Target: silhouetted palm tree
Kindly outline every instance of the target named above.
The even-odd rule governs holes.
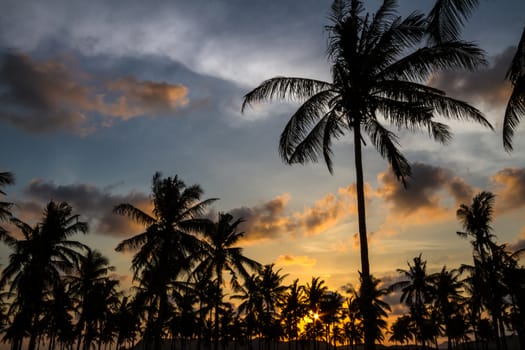
[[[466,103],[446,96],[444,92],[421,84],[432,74],[439,70],[450,69],[473,69],[485,62],[482,51],[473,44],[459,41],[452,30],[449,37],[437,34],[446,32],[447,25],[454,24],[453,16],[436,18],[438,25],[429,25],[429,19],[415,12],[404,18],[398,17],[396,12],[397,0],[385,0],[375,15],[364,14],[363,1],[351,0],[335,0],[332,6],[331,25],[326,27],[329,33],[328,55],[331,62],[332,82],[327,82],[311,79],[291,77],[277,77],[265,81],[245,96],[242,109],[256,102],[274,99],[299,100],[302,104],[292,116],[280,137],[279,152],[284,161],[290,164],[316,161],[322,157],[332,173],[332,142],[348,132],[353,135],[359,232],[361,255],[361,271],[364,277],[370,276],[366,224],[362,148],[365,133],[383,158],[387,158],[397,178],[404,183],[411,172],[409,164],[398,148],[398,137],[385,124],[410,130],[425,130],[438,142],[445,143],[451,139],[451,133],[448,126],[433,119],[438,115],[451,119],[472,120],[492,128],[481,112]],[[466,13],[467,7],[449,7],[445,4],[437,7],[447,9],[453,14]],[[435,29],[436,40],[429,40],[430,46],[420,47],[430,30]],[[367,340],[367,346],[370,350],[374,345]]]
[[[395,343],[397,342],[403,345],[408,345],[408,343],[414,339],[415,334],[415,330],[413,324],[412,317],[409,315],[404,315],[398,317],[392,324],[389,332],[391,335],[389,340]]]
[[[220,329],[219,308],[222,298],[222,293],[224,281],[223,273],[228,272],[231,278],[230,281],[231,286],[235,289],[239,287],[238,274],[244,280],[248,279],[250,275],[247,270],[247,268],[254,270],[260,269],[260,264],[253,260],[246,257],[242,254],[242,248],[236,246],[245,233],[238,230],[238,226],[242,223],[242,218],[234,221],[232,215],[225,213],[219,213],[219,218],[218,222],[208,226],[208,229],[204,231],[204,237],[203,241],[204,249],[204,255],[193,273],[205,279],[214,280],[218,292],[217,299],[214,306],[215,310],[215,350],[218,350]]]
[[[354,350],[356,349],[357,345],[361,343],[364,337],[364,334],[362,321],[360,318],[360,314],[359,305],[357,301],[357,297],[355,293],[347,299],[346,302],[346,306],[344,310],[345,320],[343,326],[345,336],[349,341],[351,349]],[[352,287],[348,289],[352,291]]]
[[[424,336],[425,331],[424,328],[429,316],[427,308],[427,304],[430,300],[433,292],[430,282],[430,278],[426,271],[426,261],[422,260],[421,254],[413,259],[413,265],[407,262],[409,270],[401,269],[396,270],[407,279],[393,284],[390,288],[391,290],[400,289],[402,293],[400,298],[400,302],[405,303],[409,306],[411,315],[416,325],[417,331],[416,336],[416,340],[420,342],[425,348],[426,344],[426,340]]]
[[[280,326],[278,310],[280,305],[282,305],[288,286],[282,284],[286,275],[281,274],[281,269],[274,270],[274,264],[267,264],[260,270],[257,282],[259,291],[261,296],[262,306],[262,312],[259,316],[259,322],[261,322],[261,331],[267,342],[268,350],[270,349],[270,342],[278,340],[283,333]]]
[[[331,291],[327,291],[324,295],[321,301],[320,306],[320,318],[322,322],[325,326],[326,337],[326,341],[328,345],[329,350],[331,345],[335,349],[337,345],[334,337],[330,337],[333,335],[333,329],[337,328],[336,325],[340,322],[342,315],[342,306],[344,302],[344,297],[337,292]]]
[[[299,279],[295,279],[293,283],[288,288],[287,292],[284,297],[281,309],[281,317],[284,327],[285,336],[287,337],[289,350],[291,350],[294,342],[296,343],[299,335],[299,322],[307,313],[306,302],[303,289],[298,283]]]
[[[149,302],[147,328],[145,344],[152,342],[151,346],[155,349],[160,349],[163,329],[167,327],[170,292],[173,288],[173,282],[184,273],[189,273],[192,263],[203,251],[202,242],[194,235],[202,232],[209,224],[209,220],[201,218],[206,207],[217,199],[199,200],[203,192],[200,186],[196,185],[186,187],[185,183],[176,176],[163,179],[160,173],[156,173],[153,177],[152,184],[152,195],[153,215],[148,214],[130,204],[121,204],[115,207],[115,213],[127,216],[146,227],[145,231],[121,242],[117,247],[117,251],[131,250],[136,252],[132,260],[132,266],[135,278],[142,286],[143,300]],[[146,286],[152,287],[152,291],[145,290]]]
[[[108,259],[96,250],[88,249],[87,253],[80,258],[77,267],[77,274],[69,276],[69,280],[71,291],[76,299],[77,303],[78,321],[76,326],[77,330],[77,349],[79,349],[83,341],[83,349],[88,350],[98,331],[96,327],[100,325],[103,321],[107,319],[111,311],[111,307],[115,307],[118,302],[118,294],[115,288],[119,282],[110,278],[109,273],[114,270],[114,267],[109,265]]]
[[[513,89],[506,108],[503,123],[503,142],[505,150],[512,151],[512,139],[521,119],[525,114],[525,26],[517,48],[517,51],[512,61],[506,76],[507,79],[511,82]]]
[[[49,349],[55,349],[56,343],[68,344],[72,344],[74,340],[73,317],[73,300],[69,291],[66,287],[64,283],[58,283],[49,294],[44,303],[44,315],[41,322],[44,325],[49,345]]]
[[[319,334],[318,326],[320,326],[319,320],[320,308],[321,302],[323,297],[328,290],[327,286],[325,285],[325,281],[320,279],[320,277],[312,277],[311,282],[306,284],[304,290],[309,317],[312,322],[311,333],[310,331],[311,337],[310,337],[314,342],[314,350],[316,349],[317,338]]]
[[[14,319],[19,330],[12,330],[20,336],[26,332],[30,337],[28,349],[33,350],[41,330],[39,327],[44,304],[44,295],[49,292],[60,283],[62,274],[70,271],[81,256],[81,251],[86,249],[86,245],[67,239],[78,232],[86,233],[88,229],[87,223],[79,221],[79,215],[72,215],[72,207],[64,202],[58,204],[52,201],[47,205],[41,222],[33,227],[17,219],[12,219],[13,223],[19,228],[24,238],[19,240],[7,233],[3,233],[1,239],[14,251],[9,257],[9,263],[3,271],[0,280],[0,288],[10,282],[10,292],[16,291],[16,297],[13,303]],[[12,338],[13,348],[20,346],[22,339]]]
[[[469,267],[465,265],[462,268],[470,271],[470,281],[479,284],[470,289],[476,289],[474,298],[479,298],[482,307],[484,307],[491,317],[496,334],[498,338],[496,344],[498,349],[506,344],[504,337],[505,331],[503,321],[504,305],[507,292],[502,278],[503,264],[500,248],[494,241],[495,236],[492,233],[491,223],[493,219],[494,195],[490,192],[483,191],[475,195],[470,205],[461,204],[457,212],[457,216],[466,232],[457,232],[458,235],[465,238],[470,236],[472,239],[474,266]]]
[[[387,321],[386,323],[387,312],[391,311],[390,306],[382,299],[391,292],[389,288],[384,288],[380,287],[381,281],[371,276],[365,277],[361,274],[360,279],[361,284],[359,290],[350,287],[346,292],[351,293],[356,304],[362,324],[363,332],[365,343],[367,338],[374,342],[376,341],[381,342],[384,338],[384,334],[387,329]]]
[[[448,349],[451,350],[453,347],[453,342],[457,339],[457,335],[454,331],[458,328],[456,324],[457,318],[461,313],[464,301],[463,292],[463,283],[460,279],[460,271],[457,269],[453,269],[449,271],[444,266],[440,272],[430,276],[430,283],[433,289],[432,293],[433,309],[437,312],[444,327],[444,332],[448,339]]]

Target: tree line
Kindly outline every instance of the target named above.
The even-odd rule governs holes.
[[[286,275],[272,264],[263,265],[245,256],[238,243],[243,236],[241,219],[219,212],[217,222],[205,217],[206,207],[216,199],[201,199],[203,192],[199,185],[188,186],[177,176],[164,178],[157,172],[152,181],[152,213],[147,213],[127,203],[116,206],[113,211],[143,225],[144,231],[117,244],[116,251],[132,251],[133,288],[128,294],[122,291],[107,258],[96,250],[72,239],[73,234],[88,233],[88,226],[68,203],[48,202],[40,221],[32,226],[12,216],[9,202],[0,202],[2,221],[9,220],[19,231],[18,236],[0,227],[0,238],[12,251],[0,275],[0,339],[10,344],[12,350],[46,348],[51,349],[123,349],[137,346],[141,349],[160,349],[168,343],[174,349],[224,349],[230,344],[240,349],[274,349],[279,342],[287,342],[288,349],[329,349],[344,345],[353,350],[363,343],[367,334],[378,344],[386,340],[403,345],[416,345],[422,348],[437,347],[438,339],[447,338],[449,349],[471,342],[480,349],[491,341],[500,349],[506,349],[505,335],[511,332],[519,336],[521,348],[525,345],[525,268],[518,263],[521,250],[510,252],[504,244],[498,244],[492,229],[494,195],[488,191],[477,194],[469,205],[460,205],[456,215],[465,230],[456,234],[471,240],[473,261],[455,268],[429,273],[421,254],[408,263],[408,269],[398,269],[399,281],[388,286],[373,276],[366,288],[348,285],[331,291],[319,276],[302,285],[297,279],[290,284],[283,283]],[[384,296],[397,292],[406,312],[389,324],[390,307]],[[0,185],[6,185],[15,181],[11,173],[0,173]],[[363,310],[371,308],[372,322],[365,322]]]

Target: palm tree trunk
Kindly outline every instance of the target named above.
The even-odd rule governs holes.
[[[360,245],[361,261],[361,266],[363,278],[368,278],[370,274],[367,239],[366,220],[365,207],[364,184],[362,157],[362,150],[360,126],[359,122],[356,120],[353,127],[354,131],[354,150],[355,158],[356,180],[357,203],[358,211],[358,221]]]
[[[354,133],[354,149],[356,176],[357,208],[358,206],[358,220],[361,260],[361,277],[363,283],[370,283],[370,272],[368,252],[365,206],[364,185],[363,172],[362,155],[361,132],[359,118],[355,118],[353,127]],[[365,350],[374,350],[375,348],[374,340],[371,335],[367,328],[372,326],[371,324],[372,320],[368,311],[363,310],[363,320],[365,327],[365,337],[364,341],[365,345]],[[370,309],[371,305],[367,305],[371,303],[370,297],[361,295],[365,300],[365,305],[364,309]]]

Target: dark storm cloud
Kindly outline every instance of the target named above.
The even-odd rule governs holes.
[[[33,217],[37,218],[41,216],[42,209],[48,201],[52,200],[57,201],[65,201],[72,205],[74,211],[96,225],[90,231],[94,233],[105,234],[117,236],[128,236],[134,233],[140,232],[140,226],[135,225],[129,218],[114,214],[113,211],[114,206],[123,203],[128,203],[148,212],[150,205],[150,200],[145,194],[137,192],[132,192],[126,195],[118,195],[112,194],[107,190],[103,190],[97,187],[86,184],[58,185],[40,180],[33,180],[26,188],[24,192],[26,196],[29,200],[21,203],[21,206],[24,211],[29,211],[34,213]]]
[[[510,95],[511,87],[509,83],[505,80],[505,76],[516,50],[515,45],[507,48],[500,54],[494,57],[489,67],[483,68],[475,72],[466,73],[464,72],[443,72],[434,76],[429,83],[433,86],[445,91],[453,97],[473,102],[480,102],[485,103],[491,106],[502,106],[506,104]]]
[[[474,190],[462,179],[454,176],[450,170],[422,163],[415,163],[411,165],[412,171],[412,176],[406,189],[400,183],[390,169],[382,173],[378,177],[380,185],[377,191],[378,195],[387,202],[392,204],[394,212],[403,216],[408,216],[424,209],[432,211],[437,211],[442,210],[441,197],[440,192],[444,190],[448,192],[454,199],[456,204],[470,199]]]
[[[57,131],[66,131],[81,135],[85,135],[95,130],[97,124],[93,119],[93,114],[98,114],[105,118],[104,125],[110,125],[112,118],[129,119],[133,117],[172,111],[187,103],[187,87],[162,82],[142,81],[132,77],[119,78],[101,83],[85,72],[71,68],[66,58],[43,61],[36,61],[26,55],[9,53],[4,55],[0,68],[0,119],[24,130],[34,133],[43,133]]]

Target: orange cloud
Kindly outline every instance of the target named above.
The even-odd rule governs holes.
[[[188,103],[188,90],[185,86],[162,82],[142,81],[132,77],[120,78],[104,83],[84,72],[77,70],[66,64],[66,60],[37,61],[26,55],[12,53],[4,55],[0,70],[0,121],[4,121],[29,132],[38,133],[65,131],[84,136],[99,128],[96,116],[100,115],[106,119],[102,125],[107,126],[111,124],[112,118],[119,118],[125,120],[135,117],[167,112],[171,112]]]
[[[525,206],[525,168],[507,168],[500,171],[491,177],[490,180],[495,186],[498,197],[496,203],[496,209],[500,212],[505,212],[520,208]]]
[[[282,265],[286,266],[293,265],[297,265],[305,267],[312,267],[316,265],[317,261],[317,260],[313,258],[309,258],[308,256],[300,256],[286,255],[282,255],[277,258],[276,262],[276,265]]]
[[[115,103],[106,103],[99,94],[97,102],[102,112],[107,115],[121,118],[127,120],[131,118],[149,113],[164,112],[168,112],[180,107],[188,104],[188,90],[185,86],[169,84],[164,82],[140,81],[132,77],[121,78],[108,82],[106,86],[110,92],[116,92],[119,96]]]
[[[355,194],[355,186],[351,185],[343,188],[339,188],[336,194],[330,193],[318,200],[310,207],[305,207],[303,211],[297,211],[290,213],[286,208],[291,197],[288,193],[276,197],[268,202],[250,208],[246,207],[236,208],[230,211],[233,216],[244,219],[245,242],[251,242],[277,238],[283,234],[313,236],[321,233],[334,227],[349,217],[357,214]],[[367,184],[365,190],[369,197],[372,192]]]
[[[413,174],[407,189],[400,183],[390,169],[378,175],[378,181],[380,185],[375,194],[385,201],[394,217],[389,219],[402,224],[424,224],[453,217],[453,212],[460,203],[469,201],[475,190],[462,179],[453,175],[449,170],[421,163],[415,163],[411,165]],[[453,200],[453,207],[444,203],[447,197]]]

